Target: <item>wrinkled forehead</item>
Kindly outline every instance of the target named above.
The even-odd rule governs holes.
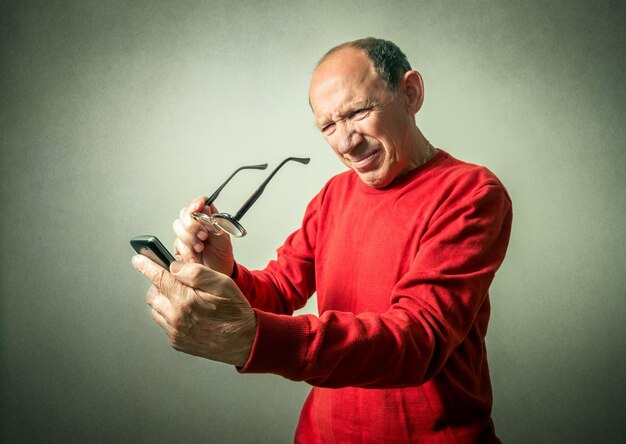
[[[378,75],[368,57],[360,50],[352,48],[344,48],[326,58],[315,70],[312,76],[309,92],[309,100],[314,112],[323,111],[318,108],[323,104],[331,103],[335,104],[364,99],[386,87],[385,82]]]

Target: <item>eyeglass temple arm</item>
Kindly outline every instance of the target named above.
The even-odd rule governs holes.
[[[265,170],[269,164],[266,163],[264,164],[245,166],[243,166],[235,170],[206,201],[204,206],[210,206],[217,198],[222,190],[235,175],[240,171],[246,169],[252,169]]]
[[[238,222],[262,194],[265,188],[270,181],[282,166],[286,163],[290,161],[294,161],[298,162],[302,164],[307,164],[310,162],[310,158],[305,158],[289,157],[281,162],[266,179],[253,194],[244,204],[237,213],[234,218]]]

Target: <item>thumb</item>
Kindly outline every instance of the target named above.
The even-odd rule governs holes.
[[[198,289],[215,294],[224,284],[224,275],[205,266],[197,263],[176,261],[170,265],[170,273],[180,282],[190,287]]]
[[[189,213],[190,212],[200,212],[204,209],[207,198],[207,196],[200,196],[198,197],[192,201],[188,208]]]

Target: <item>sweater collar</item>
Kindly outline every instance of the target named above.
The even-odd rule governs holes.
[[[418,177],[422,175],[425,171],[429,171],[450,155],[448,153],[441,149],[435,148],[437,151],[428,162],[415,168],[404,175],[394,180],[387,186],[383,188],[376,188],[368,185],[363,182],[353,170],[351,173],[355,182],[355,189],[366,194],[380,194],[395,190],[401,189]]]

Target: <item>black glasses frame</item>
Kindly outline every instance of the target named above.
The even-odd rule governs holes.
[[[241,219],[262,194],[268,184],[281,167],[286,163],[290,161],[294,161],[303,164],[308,164],[311,158],[288,157],[279,164],[242,206],[234,216],[228,213],[222,212],[209,215],[199,212],[193,212],[192,217],[201,223],[208,224],[211,228],[216,227],[218,230],[210,230],[215,234],[227,233],[235,237],[241,237],[246,236],[247,232],[240,222]],[[234,171],[218,189],[209,197],[205,203],[206,206],[210,206],[217,198],[228,182],[240,171],[244,169],[266,169],[268,164],[260,164],[262,165],[243,166]]]

